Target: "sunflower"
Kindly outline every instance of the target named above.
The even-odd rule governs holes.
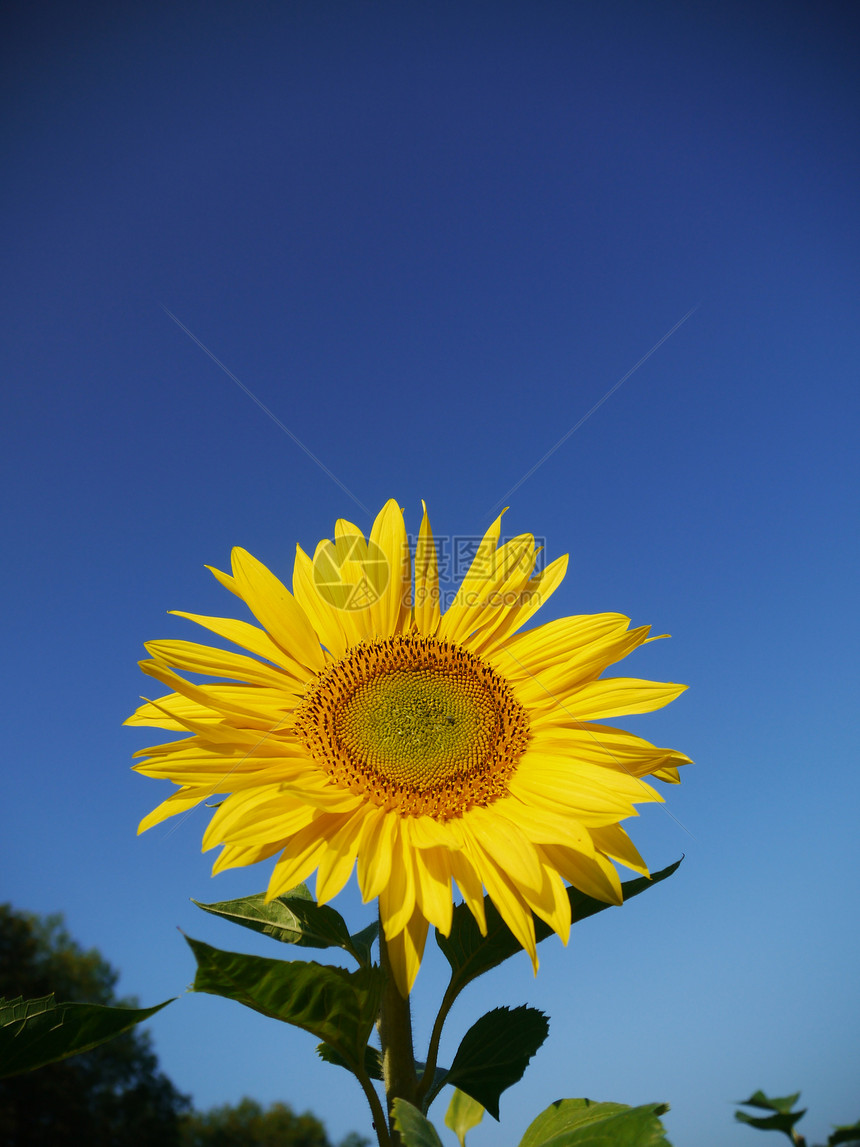
[[[657,710],[686,687],[600,674],[649,639],[649,626],[629,629],[629,618],[613,613],[567,617],[519,632],[564,579],[565,556],[535,573],[537,551],[531,534],[500,543],[501,515],[487,531],[449,608],[441,611],[437,552],[425,506],[413,564],[402,512],[392,499],[381,510],[367,539],[351,522],[337,521],[334,540],[320,542],[313,559],[297,547],[292,592],[243,548],[232,551],[232,576],[213,569],[214,577],[244,602],[258,623],[174,611],[248,652],[239,653],[176,639],[151,642],[140,668],[172,692],[140,707],[127,723],[184,732],[188,736],[140,751],[137,771],[181,786],[141,822],[139,832],[224,793],[203,837],[203,850],[222,845],[214,872],[277,857],[266,894],[271,900],[316,873],[316,899],[327,903],[345,886],[354,868],[365,903],[375,898],[400,994],[408,995],[420,965],[429,924],[450,933],[454,885],[485,933],[484,888],[536,969],[535,914],[567,942],[572,917],[565,882],[604,902],[622,902],[614,860],[643,875],[648,869],[619,822],[636,814],[635,803],[663,800],[644,776],[674,783],[687,757],[595,720]],[[176,670],[220,681],[192,684]]]

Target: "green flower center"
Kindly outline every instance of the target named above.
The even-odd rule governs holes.
[[[447,676],[434,669],[405,669],[377,677],[364,683],[337,709],[335,731],[342,748],[352,757],[396,784],[420,788],[446,780],[484,759],[497,731],[498,717],[492,694],[472,678],[460,676]]]
[[[456,644],[410,634],[359,645],[317,678],[296,713],[296,731],[312,758],[320,764],[332,782],[403,815],[431,815],[443,820],[460,815],[475,804],[486,805],[504,795],[529,738],[527,715],[505,680],[484,661]]]

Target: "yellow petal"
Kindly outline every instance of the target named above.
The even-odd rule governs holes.
[[[487,531],[478,547],[470,567],[453,601],[441,619],[439,630],[440,639],[454,640],[461,627],[468,633],[474,615],[470,605],[473,595],[482,591],[486,579],[494,564],[496,547],[500,536],[502,513]]]
[[[318,809],[330,812],[353,812],[362,806],[362,799],[349,791],[331,783],[317,768],[299,777],[282,779],[279,786],[282,792],[291,794],[295,799],[299,799]]]
[[[553,843],[562,844],[590,856],[595,854],[591,831],[568,814],[553,809],[541,808],[514,798],[504,798],[493,804],[493,811],[523,833],[532,844]]]
[[[645,876],[649,875],[648,867],[621,825],[616,824],[592,829],[591,834],[595,845],[601,852],[631,869]]]
[[[162,640],[145,643],[145,647],[152,657],[168,664],[173,668],[211,676],[231,678],[239,681],[288,690],[292,694],[296,689],[297,683],[281,671],[249,657],[231,653],[212,647],[180,640]]]
[[[463,897],[464,902],[474,918],[482,935],[487,936],[487,929],[483,885],[470,857],[463,851],[453,851],[448,854],[453,877]]]
[[[214,567],[207,565],[206,567],[220,583],[223,586],[240,599],[244,600],[234,577],[223,572]]]
[[[187,761],[183,759],[160,758],[153,762],[134,766],[134,770],[148,777],[169,779],[181,784],[208,785],[213,793],[221,793],[251,786],[295,780],[306,775],[308,771],[306,762],[284,758],[280,764],[270,758],[220,757],[213,756],[209,761]]]
[[[482,599],[476,599],[474,605],[474,616],[468,633],[461,637],[463,644],[471,650],[485,646],[484,632],[496,632],[499,627],[520,602],[523,589],[529,582],[537,555],[532,536],[528,535],[525,539],[514,539],[498,550],[496,557],[497,565],[495,574]]]
[[[149,706],[162,712],[168,720],[176,724],[169,724],[165,720],[163,728],[181,728],[198,735],[202,742],[207,743],[241,744],[245,743],[251,748],[264,738],[265,734],[261,734],[259,730],[243,730],[229,725],[223,720],[208,722],[184,715],[179,706],[167,708],[171,698],[168,697],[158,701],[148,701]]]
[[[525,888],[520,889],[524,900],[531,910],[554,930],[565,945],[568,943],[572,917],[570,902],[564,883],[558,873],[547,863],[542,864],[543,885],[537,893]]]
[[[497,621],[504,617],[518,600],[521,592],[530,579],[536,557],[533,536],[524,535],[511,540],[489,554],[489,558],[476,571],[476,566],[481,558],[480,550],[454,602],[442,620],[441,633],[472,648],[481,642],[480,632],[484,627],[495,628]]]
[[[395,832],[392,837],[392,859],[390,876],[388,882],[379,894],[379,908],[386,939],[390,940],[405,928],[412,916],[415,906],[415,878],[413,868],[413,857],[411,851],[404,846],[404,839],[400,832]]]
[[[660,748],[624,730],[599,724],[582,722],[562,713],[532,722],[532,738],[529,746],[533,752],[611,767],[639,776],[656,771],[660,767],[690,763],[689,758],[671,749]]]
[[[376,597],[381,563],[375,550],[371,556],[364,535],[356,525],[345,519],[338,519],[335,524],[334,541],[322,543],[315,554],[314,563],[325,562],[331,584],[332,599],[340,608],[340,619],[350,647],[364,640],[371,640],[375,637],[371,606]]]
[[[418,632],[428,636],[435,635],[440,621],[440,607],[437,554],[426,506],[422,501],[423,515],[415,555],[415,621]]]
[[[312,824],[292,838],[274,867],[265,897],[266,901],[270,901],[306,880],[317,867],[327,847],[325,838],[320,836],[320,829],[316,824]]]
[[[341,620],[340,611],[321,593],[314,580],[314,566],[309,556],[297,545],[293,579],[293,592],[296,600],[312,624],[322,645],[326,647],[336,659],[342,658],[346,653],[348,642]]]
[[[489,809],[474,807],[463,817],[463,827],[473,841],[478,842],[483,850],[512,880],[518,887],[527,886],[535,890],[541,889],[542,881],[540,863],[535,849],[516,825],[509,821],[505,822]]]
[[[217,754],[223,758],[238,756],[245,757],[294,757],[299,755],[306,760],[306,751],[290,733],[274,732],[262,737],[255,731],[244,732],[223,724],[220,728],[228,734],[233,734],[232,743],[225,739],[213,745],[207,735],[201,734],[147,747],[133,753],[134,758],[176,756],[178,760],[191,759],[200,754]],[[215,724],[202,726],[208,733],[210,729],[220,727]]]
[[[470,640],[470,648],[477,652],[489,655],[531,618],[558,588],[566,573],[569,557],[565,555],[550,563],[544,570],[532,577],[520,591],[515,601],[504,611],[499,613],[495,618]]]
[[[554,845],[541,845],[541,850],[549,864],[566,880],[585,894],[602,901],[618,905],[622,903],[623,897],[617,873],[609,861],[597,854],[592,858],[585,857],[580,853]]]
[[[370,543],[384,559],[384,565],[378,561],[369,564],[367,573],[377,596],[371,605],[370,611],[375,634],[381,637],[386,637],[402,632],[409,619],[412,576],[411,560],[403,515],[396,501],[390,499],[376,518],[370,534]]]
[[[415,911],[405,926],[387,942],[389,960],[393,976],[399,992],[405,998],[409,995],[420,967],[428,930],[428,922],[419,911]]]
[[[222,692],[216,695],[213,691],[214,685],[207,688],[194,685],[172,671],[165,663],[154,660],[138,662],[142,672],[168,686],[172,686],[177,692],[203,708],[208,707],[214,715],[225,717],[239,717],[245,727],[267,732],[277,723],[282,723],[290,718],[294,705],[286,696],[282,696],[280,705],[273,708],[269,699],[264,700],[260,706],[238,703]],[[175,708],[172,715],[177,716]]]
[[[212,868],[212,876],[231,868],[249,866],[269,858],[282,850],[288,840],[284,839],[267,842],[263,845],[225,845],[214,862]]]
[[[594,680],[609,666],[627,655],[643,643],[649,630],[648,626],[626,632],[617,633],[601,640],[596,640],[573,654],[569,659],[529,673],[535,693],[527,693],[521,686],[517,693],[522,697],[534,697],[534,701],[540,708],[551,704],[553,709],[566,706],[567,699],[587,682]]]
[[[627,630],[630,619],[621,614],[613,613],[579,615],[555,620],[510,638],[496,655],[499,660],[500,668],[504,669],[504,658],[508,659],[508,669],[511,662],[530,673],[539,673],[558,663],[566,663],[580,651],[595,642]]]
[[[308,672],[298,661],[279,647],[263,629],[246,622],[235,619],[205,616],[181,611],[168,611],[173,615],[190,620],[231,642],[273,663],[294,677],[307,680]]]
[[[410,818],[410,836],[413,846],[419,849],[440,847],[450,851],[455,851],[463,848],[463,832],[458,819],[451,819],[447,821],[438,821],[433,817],[425,815]]]
[[[648,681],[629,678],[605,678],[584,685],[563,699],[565,710],[580,721],[597,720],[623,715],[632,715],[654,711],[668,704],[686,690],[686,685]]]
[[[512,793],[514,781],[522,781],[534,791],[544,790],[546,794],[564,804],[591,796],[599,799],[603,794],[609,802],[631,803],[652,802],[663,803],[663,798],[650,784],[622,768],[606,767],[531,751],[521,759],[520,767],[510,785]]]
[[[344,823],[328,840],[329,847],[321,859],[316,878],[316,898],[318,903],[322,905],[334,898],[343,888],[351,876],[357,854],[358,840],[362,824],[362,816],[350,816],[345,819]]]
[[[211,790],[206,786],[184,786],[160,804],[141,820],[137,832],[140,834],[152,827],[177,814],[189,811],[211,796]]]
[[[391,872],[393,840],[396,828],[395,817],[387,814],[382,810],[373,808],[366,811],[359,844],[357,876],[364,904],[377,897],[388,882]]]
[[[530,910],[524,902],[520,893],[513,883],[498,866],[495,861],[476,842],[472,847],[476,866],[489,895],[502,918],[522,947],[529,953],[535,972],[538,966],[533,918]]]
[[[247,551],[237,547],[232,550],[233,575],[236,585],[251,611],[277,644],[308,669],[319,673],[324,667],[325,662],[318,639],[307,616],[280,580]]]
[[[288,837],[313,819],[313,810],[291,797],[281,795],[278,785],[262,785],[247,791],[237,791],[226,797],[216,810],[203,835],[202,846],[203,852],[222,843],[263,842],[267,836]]]
[[[422,850],[415,853],[416,887],[418,904],[425,917],[446,936],[451,932],[453,904],[451,885],[451,873],[447,850],[440,848]]]
[[[675,784],[680,783],[680,777],[677,766],[666,766],[652,771],[655,778],[665,782]]]
[[[176,705],[187,711],[187,715],[199,720],[221,720],[220,714],[214,715],[208,706],[193,705],[179,694],[173,693],[159,698],[155,703],[147,701],[142,705],[128,718],[124,721],[125,725],[133,727],[154,727],[170,730],[181,730],[185,728],[177,718],[168,715]],[[141,751],[134,755],[143,755]]]

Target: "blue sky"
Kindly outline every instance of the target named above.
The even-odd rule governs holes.
[[[530,1117],[560,1095],[673,1104],[666,1124],[677,1147],[753,1143],[759,1133],[732,1123],[732,1103],[759,1087],[780,1095],[802,1087],[810,1142],[856,1116],[858,761],[851,713],[856,661],[858,283],[856,9],[840,5],[303,2],[10,6],[4,19],[2,216],[6,224],[2,337],[7,739],[2,897],[35,912],[63,911],[74,935],[122,969],[122,988],[149,1004],[183,991],[194,969],[177,927],[217,945],[279,954],[189,904],[262,890],[265,870],[209,877],[201,813],[136,838],[135,824],[167,791],[127,769],[146,732],[120,727],[147,684],[135,666],[145,639],[196,636],[167,610],[229,614],[233,603],[207,572],[240,544],[287,578],[296,541],[311,549],[341,515],[368,526],[365,513],[163,311],[166,306],[372,512],[395,496],[416,531],[425,497],[437,536],[482,533],[492,506],[694,306],[698,308],[510,498],[504,531],[545,536],[548,558],[570,552],[571,568],[546,617],[612,609],[674,635],[635,654],[629,672],[691,685],[666,711],[620,723],[696,758],[681,786],[627,827],[654,869],[687,854],[679,874],[644,897],[576,928],[569,949],[547,940],[536,980],[524,955],[485,979],[453,1012],[445,1053],[488,1006],[530,1003],[551,1013],[551,1036],[521,1084],[502,1100],[502,1123],[473,1133],[474,1147],[514,1147]],[[369,1126],[360,1091],[314,1058],[312,1039],[212,997],[185,995],[151,1023],[162,1066],[201,1106],[251,1095],[316,1110],[336,1136]],[[426,1039],[444,970],[429,957],[415,989],[417,1039]],[[351,924],[370,918],[351,889],[338,902]]]

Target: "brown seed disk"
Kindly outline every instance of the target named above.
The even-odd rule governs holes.
[[[336,783],[374,804],[408,816],[429,815],[444,821],[457,816],[476,805],[485,806],[508,793],[508,783],[529,740],[528,716],[504,679],[480,658],[457,645],[410,633],[359,645],[319,676],[296,712],[295,732],[310,754]]]

